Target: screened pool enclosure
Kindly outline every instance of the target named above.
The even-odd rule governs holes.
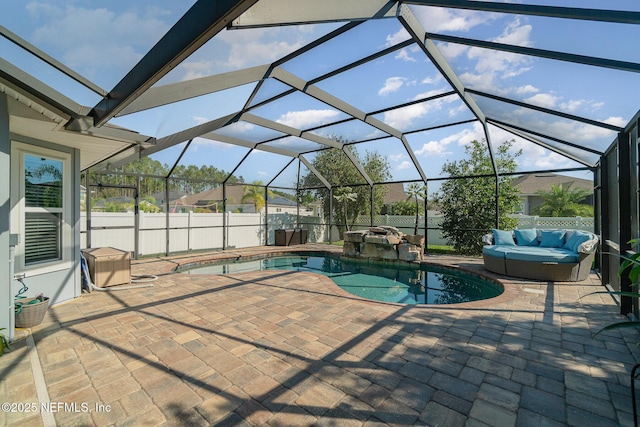
[[[440,235],[437,198],[445,181],[464,179],[487,180],[494,186],[494,223],[467,232],[479,235],[498,224],[499,188],[505,177],[558,173],[593,181],[594,229],[603,242],[597,264],[605,284],[626,290],[631,284],[618,278],[619,259],[606,253],[626,253],[631,239],[639,236],[638,167],[640,87],[640,52],[633,43],[640,38],[640,5],[629,1],[589,2],[527,0],[522,4],[484,1],[286,0],[198,1],[167,5],[152,27],[131,25],[127,13],[114,13],[105,25],[116,40],[123,31],[131,39],[134,52],[118,62],[109,56],[121,54],[108,38],[85,35],[91,42],[78,42],[78,54],[62,50],[64,34],[59,42],[48,40],[42,32],[11,24],[29,12],[13,5],[1,27],[0,90],[8,100],[9,130],[14,140],[19,135],[79,150],[81,247],[126,243],[137,256],[274,244],[275,229],[307,228],[310,242],[338,241],[344,228],[388,224],[390,194],[404,201],[415,183],[423,192],[415,201],[422,208],[416,224],[410,214],[398,226],[404,231],[427,235],[427,249]],[[489,163],[488,171],[452,174],[447,165],[468,158],[474,140]],[[504,152],[515,159],[515,167],[507,172],[500,167]],[[345,192],[357,199],[352,213],[343,212]],[[79,9],[57,10],[59,25]],[[623,312],[632,311],[631,301],[622,301]],[[154,4],[136,1],[139,11]]]

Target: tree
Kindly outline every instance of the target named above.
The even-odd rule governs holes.
[[[357,193],[352,191],[351,187],[345,186],[347,187],[341,187],[337,189],[334,193],[334,197],[339,203],[343,205],[344,218],[348,218],[348,202],[355,202],[357,198]],[[346,230],[349,231],[349,225],[350,224],[346,223]]]
[[[219,170],[213,166],[202,165],[200,168],[194,165],[177,165],[171,177],[183,179],[170,181],[179,189],[185,192],[195,194],[213,188],[220,186],[226,179],[228,183],[233,183],[242,182],[242,180],[234,176],[229,176],[229,173],[223,170]]]
[[[405,216],[409,216],[414,214],[416,208],[414,203],[408,200],[401,201],[395,202],[390,205],[388,209],[387,214],[392,215]],[[424,214],[424,208],[422,204],[418,204],[419,214]]]
[[[565,217],[584,216],[586,217],[593,216],[593,207],[587,204],[581,204],[581,202],[592,193],[588,191],[578,188],[572,189],[573,181],[564,186],[553,184],[550,191],[539,191],[538,193],[544,200],[542,204],[534,208],[531,212],[535,215],[551,217]]]
[[[250,185],[246,185],[244,188],[244,194],[241,200],[241,203],[244,203],[248,201],[252,201],[254,203],[256,212],[260,212],[265,205],[264,190],[264,183],[261,181],[255,181]],[[273,197],[273,193],[271,190],[267,190],[268,196]]]
[[[408,195],[408,199],[413,198],[415,199],[415,218],[414,235],[418,235],[419,211],[419,204],[418,202],[419,198],[426,200],[427,196],[427,187],[425,184],[411,183],[407,189]]]
[[[355,200],[346,201],[347,213],[345,214],[344,206],[337,204],[333,208],[333,213],[338,229],[342,231],[349,225],[353,225],[359,215],[365,215],[370,214],[371,198],[371,187],[366,184],[365,180],[346,154],[340,149],[333,148],[319,152],[315,157],[312,163],[314,167],[332,186],[336,192],[339,187],[350,186],[352,192],[356,194]],[[387,181],[391,176],[387,159],[376,152],[367,152],[362,157],[353,146],[345,146],[344,150],[349,152],[360,164],[372,181],[377,182]],[[330,192],[312,171],[301,178],[302,198],[308,199],[307,195],[311,193],[318,199],[322,200],[326,219],[332,214],[330,210]],[[382,185],[377,185],[373,187],[374,204],[374,213],[380,212],[384,203],[384,197],[388,189]],[[340,142],[345,142],[333,137]]]
[[[157,213],[161,212],[161,209],[156,205],[156,201],[154,197],[153,197],[149,195],[142,197],[139,202],[139,206],[141,210],[147,213]]]
[[[442,225],[444,236],[457,252],[463,254],[480,254],[482,249],[481,234],[495,226],[496,177],[468,177],[475,175],[494,175],[494,169],[485,143],[473,141],[465,148],[468,158],[447,163],[443,167],[443,172],[453,178],[458,177],[462,178],[446,180],[442,186],[437,198],[440,210],[444,217]],[[506,215],[515,211],[519,205],[518,190],[511,185],[513,177],[500,175],[498,179],[498,228],[507,229],[515,227],[518,222],[514,219],[510,218]],[[516,171],[517,165],[516,158],[522,154],[521,150],[512,155],[509,151],[514,141],[505,141],[493,153],[499,175]]]
[[[164,177],[168,172],[168,167],[153,159],[145,156],[131,163],[127,164],[122,168],[124,172],[154,176]],[[143,197],[145,196],[164,192],[165,182],[163,178],[141,177],[140,182],[140,196]],[[136,178],[133,176],[127,178],[127,185],[136,186]]]

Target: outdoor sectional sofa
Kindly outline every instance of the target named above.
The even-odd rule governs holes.
[[[555,281],[580,281],[588,278],[598,241],[598,237],[593,233],[577,230],[544,230],[528,229],[509,231],[495,230],[483,237],[484,246],[483,251],[484,266],[487,270],[504,275],[538,280]]]

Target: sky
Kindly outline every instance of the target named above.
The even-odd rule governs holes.
[[[0,24],[12,31],[108,91],[132,68],[193,3],[157,0],[94,2],[86,0],[62,0],[55,2],[34,1],[12,2],[0,17]],[[449,95],[391,110],[387,108],[452,92],[452,87],[415,43],[347,71],[320,81],[315,86],[405,133],[408,144],[428,178],[443,177],[442,165],[462,159],[469,141],[485,139],[479,122],[440,127],[424,133],[417,130],[470,120],[475,117],[457,95]],[[488,50],[459,44],[436,42],[438,48],[466,88],[624,127],[640,107],[640,76],[632,73]],[[640,63],[640,52],[632,41],[640,40],[640,26],[414,6],[410,8],[427,32]],[[222,31],[156,84],[163,85],[271,63],[343,25],[333,23],[309,25]],[[366,22],[322,45],[283,64],[282,69],[304,80],[316,79],[336,69],[409,39],[409,35],[396,18]],[[158,138],[241,110],[257,84],[250,84],[163,107],[114,119],[112,122]],[[614,132],[503,103],[475,94],[471,98],[492,117],[517,126],[523,124],[555,138],[603,151],[615,137]],[[374,150],[388,159],[394,181],[420,179],[404,145],[396,138],[383,138],[387,134],[359,120],[312,131],[322,137],[340,136],[349,141],[379,138],[356,146],[360,154]],[[255,115],[302,130],[346,119],[346,114],[299,91],[251,111]],[[93,107],[100,97],[30,58],[3,38],[0,42],[0,56],[82,104]],[[514,139],[513,152],[523,150],[517,159],[519,171],[578,167],[582,164],[533,144],[492,125],[489,133],[493,146]],[[291,158],[254,150],[236,172],[248,181],[260,180],[278,186],[293,186],[298,169],[296,161],[278,175]],[[182,159],[182,164],[209,165],[231,172],[249,149],[198,138]],[[256,142],[282,136],[277,132],[244,122],[218,131],[222,134]],[[640,10],[640,1],[535,1],[531,4]],[[286,84],[269,78],[254,97],[254,104],[291,88]],[[319,145],[293,137],[266,145],[303,152]],[[152,156],[163,163],[172,164],[179,151],[175,148]],[[569,150],[592,164],[599,156],[579,150]],[[575,175],[591,180],[591,173],[580,172]],[[312,161],[315,154],[305,154]]]

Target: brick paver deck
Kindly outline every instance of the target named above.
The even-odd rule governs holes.
[[[50,309],[44,322],[32,330],[32,339],[19,339],[0,360],[0,398],[14,407],[0,411],[0,425],[33,426],[51,425],[146,426],[175,425],[308,425],[365,426],[374,425],[489,426],[633,425],[628,372],[638,359],[638,334],[628,328],[592,337],[592,333],[610,322],[624,320],[608,295],[582,296],[601,289],[596,278],[580,283],[552,283],[503,279],[507,292],[495,300],[448,306],[414,307],[363,301],[340,290],[328,278],[305,272],[273,271],[230,274],[222,276],[170,274],[174,266],[222,256],[235,257],[288,249],[271,247],[212,254],[135,261],[132,272],[158,274],[153,287],[105,292],[96,291]],[[483,272],[479,259],[440,256],[426,260]],[[50,403],[43,415],[42,391],[44,387]],[[34,363],[42,368],[45,383],[39,383]],[[29,331],[17,330],[18,337]]]

